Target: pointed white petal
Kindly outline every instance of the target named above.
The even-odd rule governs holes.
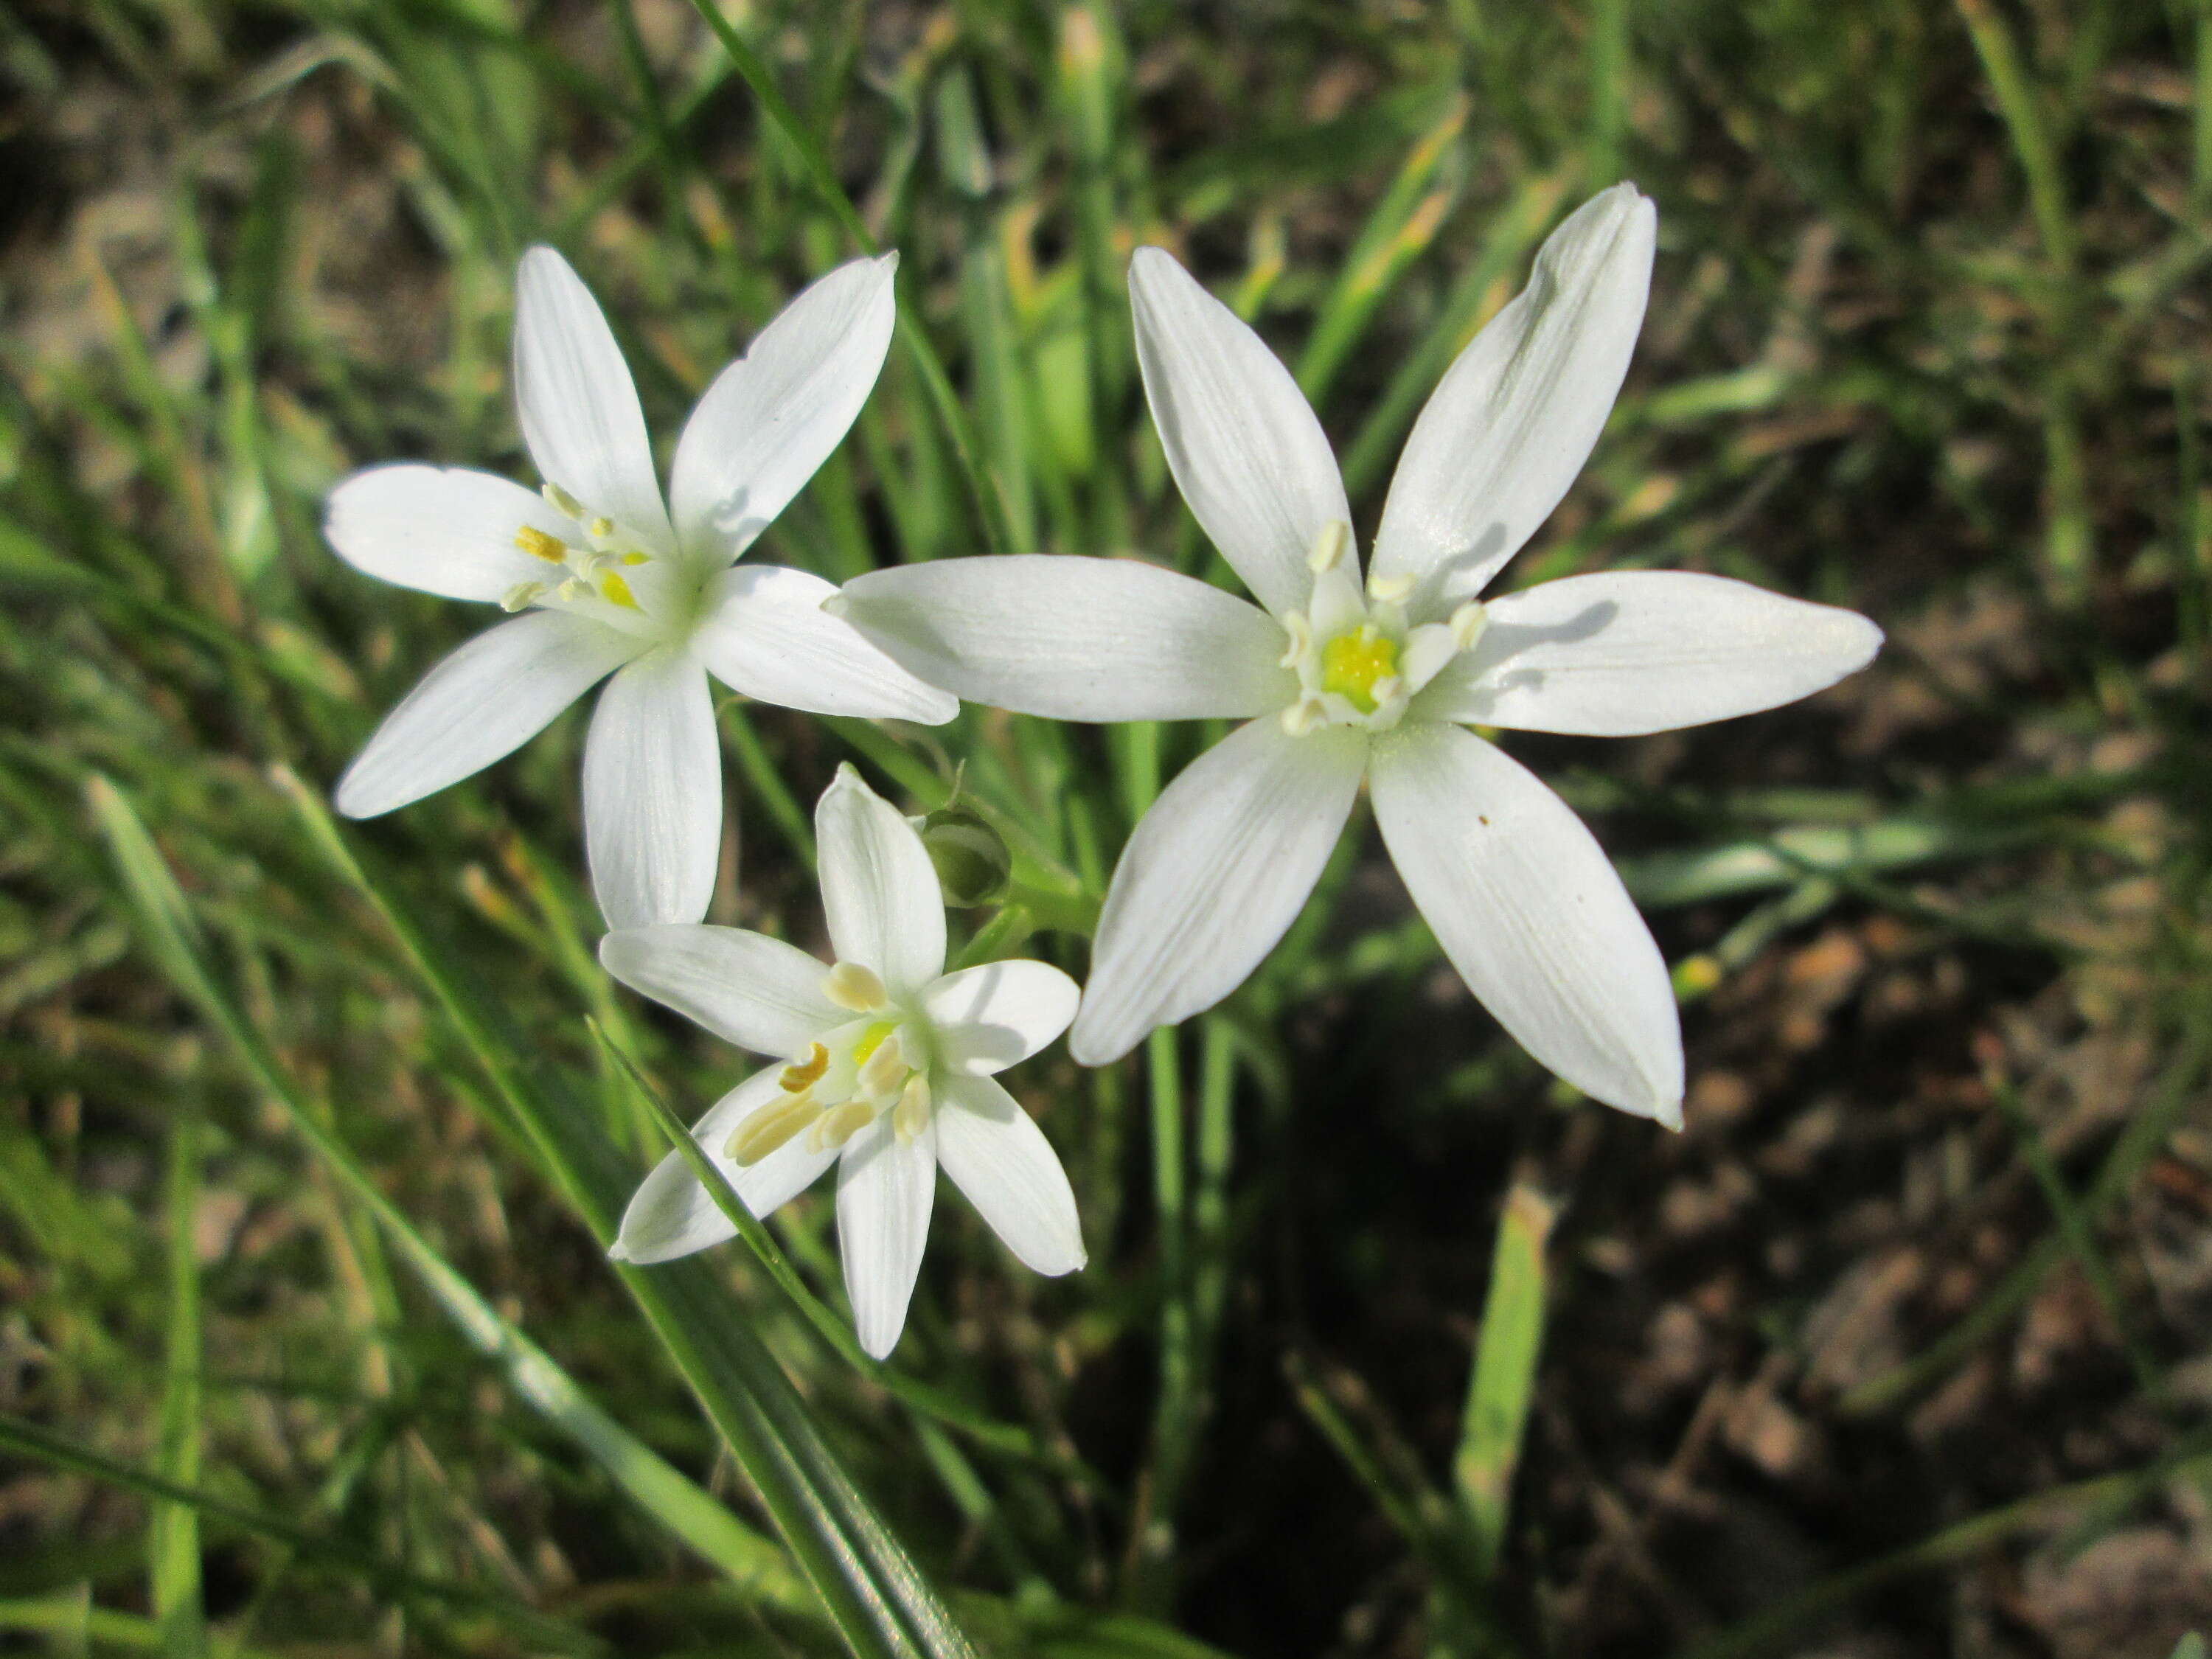
[[[441,660],[387,716],[337,786],[334,804],[347,817],[367,817],[397,809],[469,776],[520,746],[597,682],[635,654],[636,642],[586,619],[541,611],[495,625]]]
[[[386,582],[450,598],[497,602],[526,581],[542,580],[555,568],[516,547],[516,532],[526,526],[560,538],[574,530],[538,496],[508,480],[483,472],[413,464],[374,467],[349,476],[331,491],[325,503],[325,536],[339,556],[356,568]]]
[[[1376,748],[1370,788],[1384,841],[1415,902],[1457,971],[1488,1011],[1539,1061],[1583,1091],[1620,1109],[1679,1127],[1684,1073],[1678,1018],[1668,972],[1653,939],[1598,842],[1568,806],[1524,768],[1472,733],[1448,725],[1410,721]]]
[[[819,877],[828,929],[838,961],[857,963],[877,972],[896,1000],[906,1000],[942,973],[946,938],[942,893],[934,869],[918,835],[905,817],[875,793],[849,765],[842,766],[817,805],[816,817]]]
[[[944,1079],[936,1118],[937,1156],[945,1173],[1009,1249],[1029,1268],[1045,1276],[1058,1276],[1082,1267],[1086,1261],[1074,1197],[1060,1158],[1038,1126],[1002,1086],[987,1077],[960,1077]]]
[[[723,817],[720,753],[706,675],[687,652],[664,647],[642,657],[619,673],[602,694],[587,736],[583,772],[586,854],[595,896],[611,929],[699,921],[711,897],[719,862]]]
[[[514,368],[518,410],[525,440],[542,477],[568,491],[593,514],[609,517],[644,539],[651,551],[667,553],[674,548],[644,419],[627,365],[595,300],[563,258],[542,245],[526,252],[518,271]]]
[[[1187,768],[1161,795],[1130,837],[1115,872],[1095,939],[1092,969],[1070,1038],[1070,1051],[1081,1064],[1102,1065],[1127,1052],[1157,1025],[1176,1023],[1221,1000],[1249,975],[1295,919],[1334,848],[1355,799],[1369,745],[1365,732],[1352,727],[1327,727],[1293,738],[1272,718],[1242,727]]]
[[[939,1066],[951,1072],[975,1075],[993,1074],[1039,1051],[1065,1030],[1078,1006],[1080,990],[1067,975],[1046,963],[1025,959],[984,963],[939,978],[921,994],[921,1008],[936,1032],[936,1053]]]
[[[1504,596],[1488,605],[1488,623],[1474,649],[1449,664],[1414,707],[1420,718],[1558,732],[1618,736],[1665,731],[1774,708],[1823,689],[1870,662],[1884,636],[1873,622],[1848,610],[1799,601],[1727,578],[1682,572],[1622,572],[1567,578]]]
[[[1260,601],[1278,617],[1304,607],[1312,577],[1306,562],[1324,526],[1351,520],[1340,474],[1326,435],[1289,371],[1254,331],[1160,248],[1142,247],[1131,260],[1129,281],[1139,367],[1151,409],[1177,486],[1201,527]]]
[[[791,945],[746,930],[700,924],[669,924],[617,930],[601,939],[599,962],[613,977],[743,1048],[786,1058],[799,1056],[817,1036],[851,1018],[825,996],[821,987],[829,969],[820,961]]]
[[[897,1139],[888,1111],[847,1143],[838,1170],[837,1212],[843,1271],[860,1346],[878,1360],[889,1355],[901,1334],[926,1244],[935,1188],[935,1126],[933,1121],[908,1143]]]
[[[910,565],[863,574],[846,586],[833,609],[919,678],[971,702],[1048,718],[1090,721],[1249,717],[1285,706],[1296,696],[1296,678],[1279,665],[1285,638],[1280,627],[1255,606],[1204,582],[1135,560],[1030,555],[969,557]]]
[[[835,585],[809,573],[774,566],[744,565],[721,571],[710,580],[702,602],[706,612],[693,637],[693,647],[708,670],[733,689],[758,700],[815,713],[941,724],[957,714],[957,698],[915,678],[843,620],[822,608],[838,592]]]
[[[1656,212],[1650,202],[1626,183],[1600,193],[1568,218],[1540,249],[1528,287],[1487,325],[1446,372],[1408,439],[1389,493],[1375,545],[1375,573],[1386,579],[1413,576],[1423,583],[1413,603],[1423,616],[1441,618],[1455,605],[1474,595],[1537,529],[1568,489],[1597,441],[1626,372],[1644,314],[1655,246]]]
[[[671,1151],[646,1177],[626,1209],[611,1255],[617,1260],[645,1265],[672,1260],[727,1240],[736,1230],[678,1152]],[[731,1133],[751,1114],[781,1097],[775,1066],[757,1074],[723,1097],[693,1127],[692,1134],[752,1213],[763,1218],[813,1182],[837,1157],[836,1148],[809,1152],[800,1134],[754,1165],[740,1168],[722,1151]]]
[[[672,474],[671,506],[684,557],[712,566],[736,559],[795,496],[845,435],[875,384],[896,321],[893,285],[896,253],[842,264],[804,290],[756,337],[745,355],[722,369],[696,408],[678,442]]]

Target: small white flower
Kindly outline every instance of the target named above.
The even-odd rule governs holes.
[[[1625,375],[1647,300],[1656,222],[1651,204],[1625,184],[1601,193],[1566,220],[1540,249],[1529,284],[1455,361],[1414,427],[1391,488],[1365,581],[1351,544],[1347,500],[1325,435],[1289,374],[1260,339],[1160,249],[1139,249],[1129,273],[1140,371],[1171,470],[1194,517],[1266,610],[1200,581],[1137,562],[1035,556],[962,559],[872,574],[850,585],[832,607],[922,678],[987,705],[1070,720],[1249,719],[1165,789],[1126,846],[1107,896],[1070,1051],[1091,1065],[1123,1054],[1152,1028],[1206,1009],[1239,985],[1303,907],[1366,780],[1387,847],[1449,959],[1483,1004],[1537,1059],[1590,1096],[1678,1125],[1684,1074],[1678,1017],[1663,959],[1596,841],[1559,797],[1468,726],[1607,735],[1653,732],[1778,706],[1826,686],[1869,661],[1882,635],[1865,617],[1705,574],[1636,572],[1572,577],[1482,603],[1483,587],[1552,512],[1592,450]]]
[[[895,325],[894,255],[847,263],[804,290],[708,387],[681,434],[665,506],[637,395],[615,339],[591,294],[559,254],[540,246],[519,267],[514,370],[522,434],[545,485],[541,495],[492,474],[406,463],[356,472],[330,495],[325,533],[339,556],[373,576],[404,586],[529,613],[494,627],[441,662],[387,717],[337,787],[338,810],[358,818],[390,811],[462,780],[516,749],[610,672],[587,736],[583,779],[586,848],[595,893],[610,927],[697,919],[714,884],[722,817],[720,756],[707,675],[760,701],[817,712],[941,723],[957,712],[954,699],[916,680],[819,606],[834,585],[799,570],[735,563],[842,441],[876,381]]]
[[[757,933],[706,925],[668,925],[612,932],[601,941],[600,961],[616,978],[741,1047],[783,1059],[731,1091],[696,1124],[692,1135],[755,1215],[767,1216],[837,1163],[837,1214],[845,1279],[862,1347],[879,1358],[899,1338],[925,1245],[939,1165],[1017,1257],[1038,1273],[1056,1277],[1085,1262],[1073,1192],[1051,1145],[993,1074],[1036,1053],[1065,1030],[1079,999],[1074,981],[1049,964],[1014,959],[944,973],[947,933],[937,875],[915,828],[846,766],[819,801],[816,818],[821,886],[836,965]],[[612,1255],[639,1264],[665,1261],[723,1241],[735,1231],[680,1156],[672,1152],[646,1179],[626,1211]]]

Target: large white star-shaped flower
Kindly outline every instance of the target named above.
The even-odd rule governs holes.
[[[1366,780],[1386,845],[1447,955],[1479,1000],[1538,1060],[1590,1096],[1675,1125],[1684,1086],[1679,1018],[1662,956],[1596,841],[1559,796],[1468,726],[1606,735],[1652,732],[1771,708],[1823,688],[1870,660],[1882,635],[1865,617],[1701,574],[1629,572],[1571,577],[1484,602],[1477,596],[1558,503],[1594,447],[1626,374],[1648,295],[1656,222],[1651,204],[1622,184],[1575,212],[1540,250],[1529,284],[1455,361],[1413,428],[1389,492],[1364,583],[1351,544],[1347,501],[1327,438],[1289,374],[1256,335],[1159,249],[1139,250],[1129,276],[1146,392],[1174,476],[1194,517],[1265,610],[1194,579],[1134,561],[1044,556],[975,557],[872,573],[849,585],[831,607],[921,678],[986,705],[1074,720],[1249,719],[1174,780],[1132,835],[1110,882],[1070,1050],[1091,1065],[1121,1055],[1153,1028],[1211,1007],[1250,974],[1304,905]]]
[[[583,771],[586,851],[596,896],[611,927],[698,919],[714,885],[722,818],[720,762],[708,675],[751,697],[813,712],[942,723],[957,712],[954,699],[916,679],[819,606],[834,585],[799,570],[735,562],[842,440],[875,383],[895,325],[894,255],[841,265],[799,294],[710,385],[681,434],[665,505],[641,406],[620,350],[593,297],[558,252],[540,246],[525,254],[519,270],[513,372],[522,431],[545,487],[541,495],[495,475],[410,463],[375,467],[349,477],[329,497],[325,534],[343,559],[374,577],[402,586],[527,613],[489,629],[443,659],[386,718],[337,786],[337,807],[356,818],[388,812],[467,777],[518,747],[610,673],[588,732]]]
[[[940,1166],[1019,1261],[1048,1277],[1072,1272],[1085,1261],[1072,1189],[1050,1143],[994,1075],[1037,1052],[1066,1028],[1080,994],[1067,975],[1043,963],[1011,959],[945,973],[946,928],[938,878],[915,829],[846,767],[823,794],[815,815],[821,885],[835,966],[757,933],[701,924],[613,931],[601,941],[600,961],[615,977],[742,1048],[784,1059],[728,1093],[694,1126],[693,1136],[753,1213],[765,1217],[838,1164],[837,1215],[845,1279],[862,1348],[882,1358],[899,1338],[924,1249]],[[634,1263],[663,1262],[723,1241],[735,1231],[681,1157],[672,1151],[646,1179],[626,1211],[612,1254]]]

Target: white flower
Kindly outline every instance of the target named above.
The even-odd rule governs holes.
[[[520,745],[610,672],[586,738],[583,781],[586,848],[596,896],[611,927],[696,919],[705,912],[715,877],[722,817],[720,761],[707,674],[756,699],[815,712],[941,723],[957,712],[954,699],[919,682],[819,606],[834,585],[799,570],[735,563],[841,441],[875,383],[895,325],[894,255],[847,263],[802,292],[708,387],[683,431],[665,506],[641,410],[623,356],[592,296],[560,255],[540,246],[519,267],[514,368],[520,427],[545,487],[541,496],[495,475],[406,463],[353,474],[330,495],[325,534],[343,559],[381,580],[528,613],[494,627],[438,664],[385,720],[337,786],[337,807],[356,818],[392,811],[471,775]]]
[[[601,941],[600,960],[613,976],[743,1048],[785,1059],[734,1089],[700,1119],[691,1133],[755,1215],[767,1216],[837,1163],[837,1214],[845,1279],[861,1346],[878,1358],[889,1353],[901,1333],[925,1245],[939,1165],[1017,1257],[1042,1275],[1066,1274],[1085,1262],[1073,1196],[1059,1160],[1040,1129],[992,1075],[1038,1051],[1066,1028],[1080,994],[1065,973],[1037,961],[1000,961],[945,974],[946,929],[937,876],[915,828],[846,766],[821,799],[816,816],[821,886],[836,966],[757,933],[702,925],[668,925],[612,932]],[[612,1255],[639,1264],[664,1261],[723,1241],[735,1231],[678,1154],[672,1152],[646,1179],[626,1211]]]
[[[1652,204],[1624,184],[1585,204],[1547,240],[1526,290],[1480,332],[1449,370],[1412,433],[1388,498],[1365,582],[1350,544],[1347,499],[1323,432],[1288,373],[1255,335],[1158,248],[1138,252],[1129,276],[1143,380],[1172,471],[1193,514],[1266,610],[1206,584],[1142,562],[1043,556],[963,559],[872,574],[850,585],[832,607],[919,676],[977,702],[1072,720],[1249,718],[1164,791],[1125,848],[1107,895],[1071,1052],[1094,1065],[1123,1054],[1151,1029],[1208,1008],[1237,987],[1279,939],[1309,895],[1366,779],[1386,844],[1446,954],[1482,1003],[1538,1060],[1589,1094],[1632,1112],[1678,1125],[1684,1070],[1677,1012],[1662,957],[1595,838],[1556,795],[1468,725],[1611,736],[1650,732],[1774,707],[1826,686],[1869,661],[1882,636],[1866,618],[1701,574],[1626,573],[1571,577],[1484,603],[1477,596],[1556,506],[1592,449],[1624,378],[1647,299],[1656,228]]]

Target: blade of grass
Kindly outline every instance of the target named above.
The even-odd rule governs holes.
[[[428,1577],[366,1553],[358,1540],[321,1534],[205,1491],[132,1467],[12,1414],[0,1412],[0,1449],[137,1493],[152,1502],[189,1507],[197,1514],[282,1545],[302,1559],[328,1565],[378,1592],[400,1600],[477,1609],[495,1613],[513,1625],[514,1632],[557,1652],[598,1656],[611,1651],[595,1637],[493,1591]]]
[[[170,1130],[165,1199],[168,1256],[165,1381],[161,1423],[160,1474],[182,1488],[198,1482],[202,1452],[202,1336],[199,1279],[195,1237],[200,1176],[200,1126],[196,1114],[182,1110]],[[155,1505],[149,1530],[151,1605],[167,1659],[203,1659],[207,1645],[197,1514],[190,1505],[164,1503]]]
[[[1498,1571],[1506,1540],[1512,1486],[1526,1427],[1543,1336],[1547,1278],[1545,1254],[1557,1209],[1532,1186],[1517,1182],[1506,1195],[1493,1249],[1491,1276],[1458,1447],[1452,1463],[1455,1490],[1473,1536],[1478,1572],[1486,1581]]]

